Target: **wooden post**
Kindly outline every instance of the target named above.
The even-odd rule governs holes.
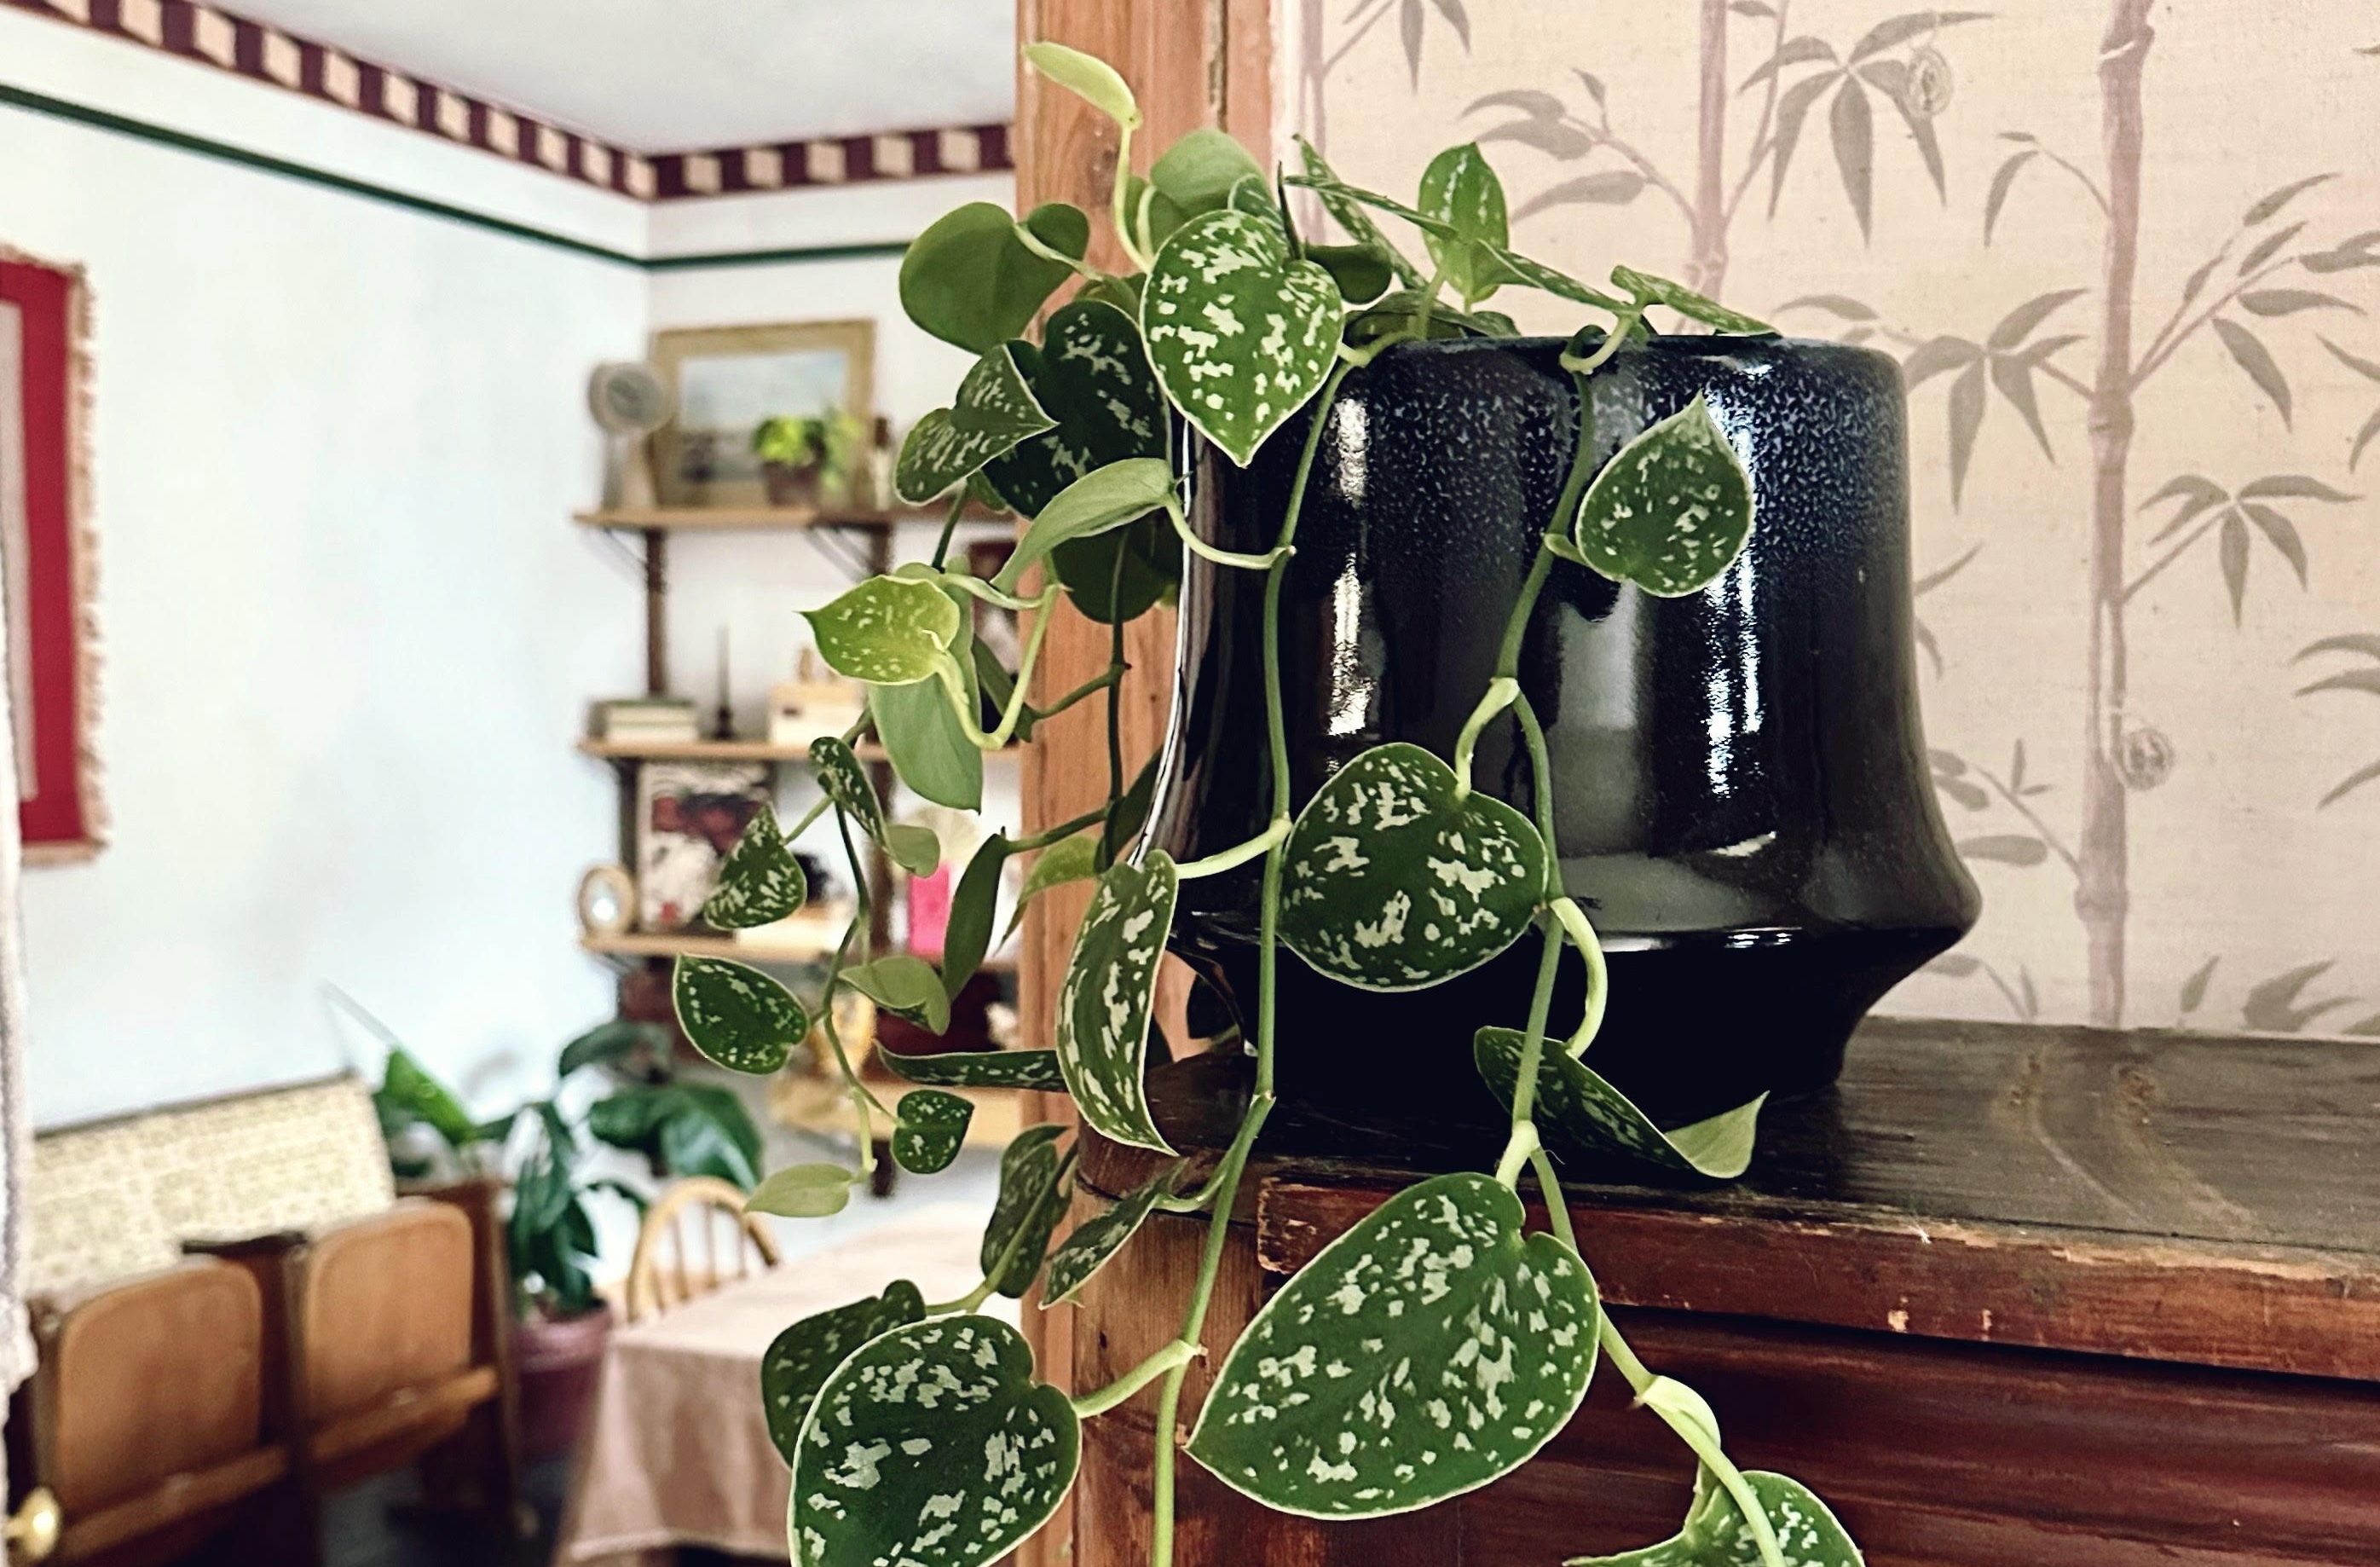
[[[1117,68],[1131,84],[1146,116],[1134,149],[1140,167],[1178,136],[1199,126],[1220,126],[1263,157],[1270,143],[1271,0],[1018,0],[1018,43],[1050,40],[1095,54]],[[1118,142],[1115,126],[1068,92],[1050,87],[1019,64],[1014,146],[1017,212],[1054,200],[1071,202],[1093,215],[1091,261],[1115,270],[1127,264],[1105,224]],[[1027,832],[1095,808],[1105,797],[1108,712],[1096,698],[1040,727],[1022,760],[1022,809]],[[1123,655],[1132,671],[1114,693],[1127,778],[1155,752],[1163,736],[1172,694],[1173,616],[1160,610],[1127,628]],[[1081,889],[1060,889],[1037,900],[1026,918],[1019,989],[1021,1034],[1027,1042],[1045,1044],[1052,1035],[1052,1003],[1088,893]],[[1110,632],[1062,606],[1045,643],[1037,679],[1037,697],[1050,700],[1108,667]],[[1044,1375],[1064,1384],[1074,1361],[1073,1308],[1041,1312],[1029,1301],[1023,1318]],[[1023,1567],[1058,1567],[1073,1556],[1073,1516],[1066,1512],[1018,1552]],[[1038,1096],[1038,1119],[1060,1119],[1069,1111],[1063,1096]]]

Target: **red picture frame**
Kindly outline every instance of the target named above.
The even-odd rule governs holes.
[[[104,844],[105,822],[92,739],[96,700],[96,661],[91,640],[91,541],[89,529],[87,291],[82,271],[0,249],[0,329],[14,340],[12,387],[0,387],[0,419],[16,425],[0,431],[0,552],[6,555],[10,708],[17,743],[20,829],[28,862],[87,857]]]

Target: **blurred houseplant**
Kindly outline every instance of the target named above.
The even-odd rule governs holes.
[[[375,1102],[399,1177],[481,1176],[509,1180],[514,1192],[505,1232],[516,1304],[516,1358],[520,1376],[524,1448],[533,1457],[567,1451],[580,1427],[613,1318],[590,1271],[599,1249],[587,1198],[599,1191],[625,1200],[641,1214],[648,1193],[590,1166],[590,1142],[640,1157],[653,1179],[711,1174],[747,1188],[757,1180],[761,1136],[738,1097],[722,1086],[677,1080],[669,1073],[667,1032],[655,1025],[614,1018],[574,1038],[559,1053],[552,1092],[490,1121],[474,1121],[455,1095],[400,1046],[393,1045]],[[606,1089],[574,1121],[563,1102],[581,1074],[599,1075]]]
[[[754,430],[750,446],[761,463],[764,484],[771,505],[814,505],[825,501],[841,503],[850,499],[852,481],[862,459],[865,431],[859,420],[841,409],[812,416],[781,415],[763,419]]]

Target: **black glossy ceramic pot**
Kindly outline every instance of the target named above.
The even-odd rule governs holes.
[[[1593,379],[1597,460],[1702,393],[1748,465],[1757,519],[1745,554],[1701,594],[1665,601],[1558,562],[1527,633],[1520,677],[1548,731],[1561,881],[1595,918],[1611,959],[1610,1012],[1590,1059],[1664,1121],[1710,1114],[1764,1090],[1804,1091],[1833,1081],[1852,1026],[1888,989],[1971,928],[1980,898],[1950,846],[1928,780],[1912,666],[1903,396],[1893,360],[1865,350],[1810,342],[1671,337],[1624,351]],[[1287,734],[1297,805],[1363,748],[1402,739],[1446,756],[1492,673],[1499,637],[1562,485],[1579,423],[1559,340],[1406,344],[1347,378],[1329,419],[1285,583],[1281,625]],[[1285,954],[1280,965],[1279,1066],[1283,1097],[1403,1110],[1468,1103],[1470,1039],[1478,1026],[1524,1022],[1538,950],[1532,936],[1491,964],[1436,990],[1384,995],[1345,989]],[[1186,860],[1257,832],[1269,810],[1260,654],[1262,576],[1193,560],[1182,593],[1183,681],[1154,820],[1155,842]],[[1245,472],[1208,450],[1195,466],[1194,521],[1204,538],[1232,550],[1262,551],[1275,540],[1307,420],[1279,431]],[[1253,1002],[1258,874],[1254,868],[1184,884],[1174,944],[1238,1005]],[[1530,809],[1525,761],[1510,723],[1497,723],[1479,748],[1477,785]],[[1568,956],[1554,1006],[1557,1030],[1575,1025],[1584,971]]]

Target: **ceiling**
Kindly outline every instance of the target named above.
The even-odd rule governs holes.
[[[230,0],[225,8],[418,77],[637,152],[657,152],[1008,120],[1014,105],[1014,0]]]

